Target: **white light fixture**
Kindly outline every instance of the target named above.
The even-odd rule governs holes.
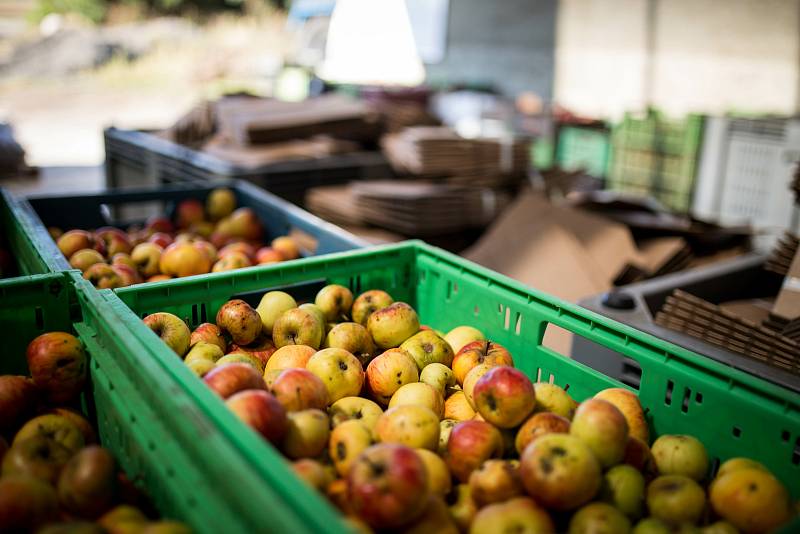
[[[326,47],[326,57],[317,74],[322,78],[332,82],[373,85],[417,86],[425,80],[425,70],[417,52],[407,10],[404,0],[338,0],[331,18]]]

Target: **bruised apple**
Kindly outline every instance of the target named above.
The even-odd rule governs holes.
[[[514,363],[510,353],[502,345],[488,341],[476,341],[466,345],[454,356],[452,368],[458,383],[463,385],[465,379],[470,370],[479,365],[484,364],[491,366],[499,366],[503,365],[513,367]]]
[[[570,434],[579,438],[589,447],[605,469],[622,462],[624,457],[629,435],[627,422],[622,412],[609,402],[596,398],[586,400],[580,404],[574,415],[570,428]]]
[[[744,467],[726,473],[716,478],[710,489],[710,503],[716,513],[742,532],[772,532],[792,517],[789,495],[785,487],[773,475],[762,468]]]
[[[317,352],[307,361],[306,368],[313,373],[325,384],[330,402],[335,402],[343,397],[359,395],[364,381],[364,374],[361,364],[355,356],[343,349],[327,348]]]
[[[311,409],[325,410],[328,405],[328,391],[323,381],[307,369],[294,368],[283,370],[273,383],[270,390],[289,412]]]
[[[364,422],[358,419],[349,419],[337,424],[333,429],[330,436],[329,445],[329,455],[333,463],[337,473],[341,476],[346,476],[352,464],[358,456],[372,444],[372,431]]]
[[[702,515],[705,508],[706,497],[703,488],[692,479],[681,475],[664,475],[655,479],[648,485],[646,495],[647,507],[651,515],[667,523],[675,524],[688,523],[696,523]]]
[[[422,448],[434,451],[438,449],[439,437],[439,417],[427,407],[415,405],[403,405],[388,409],[379,417],[376,427],[376,433],[379,441],[386,443],[397,443],[415,448]]]
[[[476,413],[470,404],[464,392],[462,391],[456,391],[448,397],[445,402],[444,418],[459,421],[467,421],[473,419]]]
[[[515,442],[516,451],[521,455],[527,446],[540,437],[552,433],[569,433],[570,421],[564,417],[548,412],[541,413],[536,413],[526,420],[516,433]]]
[[[282,451],[290,458],[295,459],[316,457],[324,450],[328,442],[330,431],[329,419],[324,411],[317,409],[307,409],[288,413],[288,428],[282,443]]]
[[[534,410],[535,413],[544,412],[550,412],[572,420],[574,413],[577,408],[578,404],[564,389],[557,385],[544,382],[536,382],[534,386],[536,397],[536,406]]]
[[[351,291],[346,287],[336,284],[331,284],[322,288],[317,294],[314,302],[322,311],[327,322],[337,322],[342,320],[349,315],[353,301],[353,296]]]
[[[556,533],[556,528],[547,511],[537,504],[533,499],[526,497],[516,497],[506,501],[488,505],[480,510],[476,515],[469,529],[470,534],[497,534],[509,532],[525,532],[547,534]]]
[[[227,350],[227,344],[223,335],[220,329],[217,325],[210,323],[202,323],[191,333],[189,343],[190,348],[201,341],[215,345],[221,349],[224,354]]]
[[[514,497],[524,495],[524,490],[521,481],[517,462],[497,459],[489,459],[472,472],[469,478],[469,483],[472,497],[479,506],[483,506],[493,503],[506,501]]]
[[[326,347],[344,349],[356,356],[363,365],[367,365],[376,351],[372,339],[366,329],[361,324],[350,322],[336,324],[328,333],[323,344]]]
[[[389,408],[404,405],[416,405],[423,406],[430,409],[441,419],[444,414],[444,400],[440,392],[431,386],[421,382],[416,382],[402,385],[393,395],[389,403]]]
[[[504,447],[503,440],[499,430],[490,424],[482,421],[471,420],[459,423],[452,430],[448,441],[446,461],[450,470],[459,481],[467,483],[472,472],[489,459],[502,457]]]
[[[659,473],[663,475],[683,475],[698,481],[705,479],[709,465],[707,453],[702,443],[691,435],[662,435],[653,443],[651,450]]]
[[[227,332],[231,337],[234,343],[238,345],[246,345],[256,340],[261,332],[262,326],[262,322],[258,313],[247,303],[240,299],[235,299],[227,302],[218,310],[216,317],[216,324],[220,327],[223,332]]]
[[[374,399],[381,404],[388,405],[393,394],[402,386],[406,384],[417,382],[419,378],[417,365],[411,357],[404,350],[397,348],[388,350],[373,359],[368,365],[366,371],[366,379],[368,389]]]
[[[203,379],[207,386],[225,400],[226,399],[241,391],[258,389],[267,390],[262,375],[250,365],[243,363],[230,363],[216,367],[207,373]]]
[[[367,322],[367,329],[378,347],[384,349],[398,347],[406,340],[419,331],[420,324],[418,316],[415,310],[407,304],[402,302],[396,302],[369,315]]]
[[[251,389],[239,392],[227,399],[226,404],[231,411],[246,424],[262,435],[266,439],[274,444],[280,443],[288,429],[288,421],[286,411],[277,399],[267,391]]]
[[[335,401],[330,407],[329,412],[333,427],[337,426],[345,421],[352,420],[356,420],[362,422],[370,431],[374,436],[377,422],[383,412],[380,406],[371,400],[355,396],[348,396]]]
[[[275,345],[279,348],[289,345],[306,345],[315,349],[319,348],[323,339],[324,331],[324,326],[319,320],[317,316],[307,309],[295,308],[287,311],[280,315],[276,320],[273,326],[272,334]]]
[[[351,312],[351,316],[353,321],[366,327],[369,316],[376,311],[389,306],[394,302],[391,296],[383,290],[370,290],[363,293],[356,298],[352,305]]]
[[[65,332],[48,332],[37,337],[27,346],[26,355],[29,370],[34,384],[52,403],[64,403],[72,401],[79,395],[85,384],[87,371],[87,364],[86,355],[80,341],[74,336]]]
[[[516,368],[505,366],[490,368],[475,384],[473,391],[474,404],[477,410],[485,420],[501,428],[514,428],[524,421],[534,408],[536,400],[533,384],[527,376]]]
[[[421,330],[403,342],[400,347],[408,353],[415,361],[421,373],[427,365],[435,363],[442,364],[449,367],[452,363],[454,355],[452,349],[448,343],[432,330]]]

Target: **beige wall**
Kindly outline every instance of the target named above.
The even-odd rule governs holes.
[[[652,105],[676,113],[691,111],[718,113],[729,111],[797,113],[800,85],[800,0],[658,0],[654,36],[655,52],[652,58]],[[643,108],[647,103],[646,86],[646,34],[647,0],[560,0],[556,54],[555,94],[557,101],[582,113],[598,116],[616,117],[624,110]]]

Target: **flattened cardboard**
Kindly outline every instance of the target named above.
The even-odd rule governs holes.
[[[800,251],[795,254],[788,272],[784,280],[784,283],[779,293],[772,311],[774,315],[785,319],[792,320],[800,317]]]

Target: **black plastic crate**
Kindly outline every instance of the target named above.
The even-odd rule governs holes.
[[[226,179],[241,179],[252,183],[298,205],[303,205],[305,193],[309,188],[326,185],[341,184],[356,180],[387,178],[393,175],[385,157],[379,151],[366,151],[343,154],[317,159],[288,161],[252,168],[239,166],[192,148],[187,147],[142,131],[124,130],[111,127],[104,131],[106,184],[110,188],[123,188]]]

